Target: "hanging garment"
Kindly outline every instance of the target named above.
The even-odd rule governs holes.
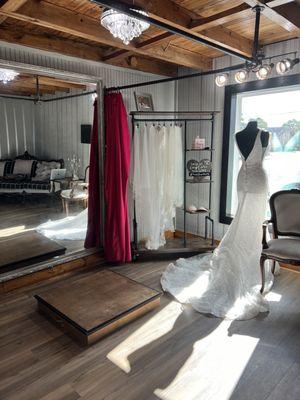
[[[170,293],[182,303],[190,303],[194,309],[200,312],[213,314],[218,317],[225,317],[231,319],[249,319],[254,317],[260,312],[268,311],[268,303],[260,293],[261,283],[261,278],[259,262],[262,248],[262,226],[265,216],[267,201],[267,176],[262,166],[263,152],[259,130],[252,150],[247,159],[242,158],[242,165],[238,175],[237,183],[239,204],[236,215],[222,241],[212,254],[204,257],[200,255],[187,259],[180,259],[174,264],[170,264],[162,276],[161,283],[164,290]],[[269,290],[272,284],[272,275],[269,271],[266,275],[266,284]]]
[[[98,112],[97,99],[94,103],[94,115],[92,135],[91,141],[90,160],[89,181],[89,185],[88,189],[89,193],[87,220],[87,229],[84,248],[101,247],[102,246],[101,233],[101,207],[104,207],[100,202],[100,194],[99,155],[98,128]],[[77,222],[82,223],[80,217]],[[76,220],[72,222],[75,224]],[[86,223],[84,227],[86,230]]]
[[[165,236],[165,231],[169,230],[175,231],[174,220],[176,211],[176,207],[182,206],[183,198],[183,159],[182,132],[180,127],[139,123],[135,128],[134,143],[133,194],[134,192],[137,226],[137,231],[139,240],[143,240],[147,249],[156,249],[162,246],[166,243]]]
[[[106,146],[105,171],[105,189],[106,207],[104,248],[106,260],[112,262],[127,262],[131,261],[131,251],[130,234],[128,214],[128,203],[127,194],[130,164],[130,136],[128,127],[127,114],[123,101],[121,93],[110,93],[105,96],[104,102],[105,106]]]

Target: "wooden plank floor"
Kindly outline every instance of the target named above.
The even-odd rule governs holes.
[[[65,279],[48,281],[23,290],[0,296],[0,400],[151,400],[221,400],[225,399],[254,400],[300,400],[300,273],[282,270],[269,297],[270,303],[270,313],[249,321],[225,321],[215,318],[208,318],[173,301],[167,296],[163,296],[160,307],[108,337],[86,349],[80,347],[67,336],[36,312],[36,306],[32,294],[46,290],[52,285],[58,286],[64,283]],[[119,267],[115,270],[154,288],[159,288],[159,277],[167,262],[151,262]],[[75,280],[84,274],[94,274],[90,271],[66,279]]]
[[[0,239],[32,229],[36,228],[37,226],[50,220],[58,220],[66,217],[65,213],[63,213],[60,201],[58,200],[52,202],[45,195],[39,198],[35,197],[31,198],[28,196],[23,203],[21,197],[12,198],[0,197],[0,219],[1,223],[0,232]],[[56,241],[66,248],[66,255],[83,249],[84,241],[80,240],[69,241],[67,240],[58,240]],[[70,215],[75,215],[83,210],[75,204],[70,207]]]

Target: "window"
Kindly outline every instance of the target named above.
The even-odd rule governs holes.
[[[271,134],[269,151],[265,158],[264,165],[268,175],[270,195],[279,190],[293,188],[300,188],[300,75],[293,75],[286,77],[275,78],[265,81],[250,82],[244,85],[233,85],[226,87],[225,94],[224,127],[221,188],[220,223],[230,223],[236,211],[237,205],[236,179],[242,161],[235,143],[235,133],[243,129],[250,120],[257,120],[259,128],[268,130]]]

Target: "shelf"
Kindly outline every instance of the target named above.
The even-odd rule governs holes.
[[[216,149],[212,149],[208,148],[206,149],[207,148],[203,149],[189,149],[185,150],[188,152],[193,151],[207,151],[211,152],[215,150]]]
[[[207,183],[211,183],[214,181],[210,180],[196,181],[195,181],[191,179],[189,180],[190,179],[186,179],[185,182],[191,184],[196,184]]]

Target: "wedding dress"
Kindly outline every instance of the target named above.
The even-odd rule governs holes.
[[[87,208],[75,216],[71,216],[58,220],[52,221],[50,220],[47,222],[38,226],[36,229],[38,232],[49,238],[59,240],[85,240],[87,229]]]
[[[169,125],[155,125],[151,123],[147,124],[139,124],[135,126],[133,153],[134,160],[133,165],[133,191],[135,204],[138,240],[145,240],[145,248],[154,250],[162,246],[166,243],[165,236],[165,231],[175,231],[174,220],[177,207],[183,206],[183,153],[182,130],[179,126]]]
[[[237,180],[238,202],[238,209],[235,217],[219,245],[212,254],[204,256],[200,255],[186,259],[178,259],[175,264],[170,264],[162,276],[161,283],[163,290],[169,292],[181,303],[189,303],[197,311],[231,319],[249,319],[254,317],[260,312],[268,311],[268,303],[260,293],[261,283],[261,278],[259,261],[262,248],[262,224],[265,218],[267,202],[267,177],[262,165],[265,151],[261,144],[260,131],[258,131],[252,151],[246,159],[241,155],[242,163]],[[272,274],[267,270],[266,277],[266,287],[268,291],[272,284]]]

